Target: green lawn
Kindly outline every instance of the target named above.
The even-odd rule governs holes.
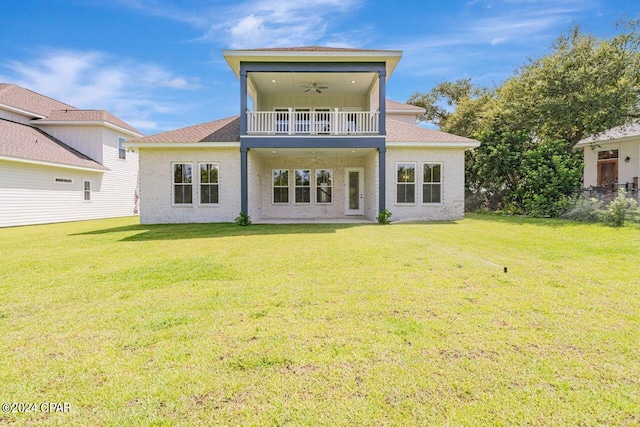
[[[256,225],[245,228],[227,224],[143,226],[131,218],[0,229],[0,402],[69,402],[70,413],[0,413],[0,424],[105,425],[634,425],[640,424],[640,227],[631,225],[620,229],[559,221],[470,214],[463,222],[379,225]]]

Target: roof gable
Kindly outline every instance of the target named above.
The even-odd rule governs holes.
[[[0,156],[41,162],[103,171],[110,170],[88,157],[41,130],[31,126],[6,120],[0,118]]]
[[[51,124],[57,122],[61,123],[86,122],[105,122],[129,131],[138,135],[142,135],[142,133],[122,120],[105,110],[89,110],[67,109],[61,110],[54,110],[49,113],[46,118],[32,121],[35,126],[41,123]]]

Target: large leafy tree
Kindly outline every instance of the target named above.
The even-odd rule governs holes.
[[[483,197],[486,205],[493,208],[504,208],[536,215],[559,215],[566,199],[580,187],[581,163],[571,148],[580,140],[590,135],[640,118],[640,22],[633,20],[619,25],[619,34],[609,39],[602,39],[583,33],[577,26],[554,42],[548,54],[525,64],[500,86],[492,89],[475,87],[469,79],[441,83],[426,94],[415,93],[408,101],[427,110],[422,119],[436,124],[444,131],[478,139],[483,143],[475,152],[467,153],[467,190]]]

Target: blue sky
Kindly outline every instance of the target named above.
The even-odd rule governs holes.
[[[536,58],[547,52],[552,41],[578,23],[586,32],[607,38],[615,33],[615,21],[622,17],[635,18],[640,13],[640,0],[506,0],[428,1],[304,0],[239,0],[235,1],[189,0],[22,0],[3,2],[0,17],[0,82],[15,83],[80,108],[108,110],[148,134],[231,116],[239,113],[239,89],[237,80],[222,57],[221,49],[313,45],[404,50],[403,58],[387,85],[388,98],[404,101],[415,91],[425,92],[441,81],[468,77],[481,86],[499,84],[529,58]]]

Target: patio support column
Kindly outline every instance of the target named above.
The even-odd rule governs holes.
[[[386,69],[379,70],[379,135],[386,135]]]
[[[241,211],[248,213],[248,175],[247,158],[248,148],[242,146],[240,150],[241,158],[241,168],[240,172],[241,178]]]
[[[378,160],[379,164],[379,190],[378,188],[379,196],[379,212],[386,209],[386,147],[378,148],[379,156]]]
[[[240,135],[247,135],[247,73],[245,68],[243,64],[241,64],[240,75]]]

